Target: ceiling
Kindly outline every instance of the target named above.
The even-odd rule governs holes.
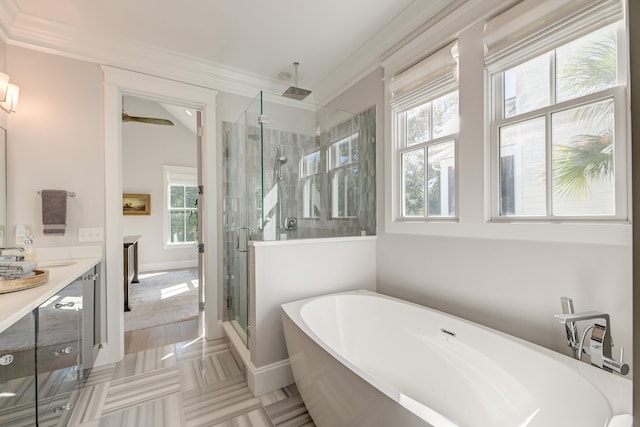
[[[196,0],[179,1],[171,0],[0,0],[0,34],[8,43],[143,72],[153,72],[169,78],[182,78],[195,83],[233,92],[255,93],[260,89],[280,91],[293,84],[293,61],[299,61],[299,86],[321,94],[325,98],[337,94],[379,65],[381,57],[426,24],[440,12],[464,0]]]

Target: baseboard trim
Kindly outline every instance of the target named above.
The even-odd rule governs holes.
[[[249,351],[246,347],[229,322],[223,322],[223,329],[226,337],[228,338],[236,353],[240,358],[245,368],[248,386],[251,392],[257,397],[269,392],[279,389],[292,384],[294,380],[289,359],[282,360],[268,365],[256,368],[251,361]]]
[[[195,260],[189,260],[173,261],[157,263],[147,263],[139,265],[139,272],[144,273],[166,270],[172,270],[198,267],[198,263],[197,259]]]

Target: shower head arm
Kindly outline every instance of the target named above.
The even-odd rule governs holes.
[[[299,61],[298,63],[297,61],[293,63],[294,67],[294,86],[297,87],[298,87],[298,71]]]

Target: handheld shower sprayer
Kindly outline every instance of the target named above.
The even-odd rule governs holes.
[[[281,150],[281,146],[277,144],[276,149],[276,158],[274,167],[275,171],[275,176],[277,180],[277,181],[281,181],[283,178],[282,170],[282,166],[287,163],[288,159],[282,152]]]

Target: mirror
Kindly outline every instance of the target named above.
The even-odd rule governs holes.
[[[6,150],[6,130],[1,128],[0,129],[0,247],[4,247],[7,246],[7,173]]]

